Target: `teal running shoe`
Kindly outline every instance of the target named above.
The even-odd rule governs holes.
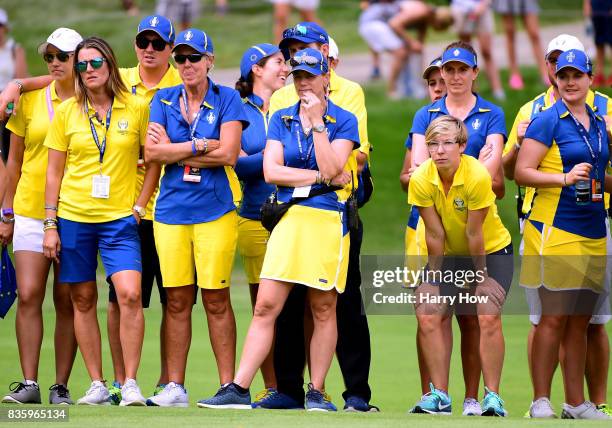
[[[421,399],[408,413],[441,415],[451,415],[452,411],[452,407],[451,398],[444,392],[435,388],[433,384],[429,383],[430,391],[421,397]]]
[[[109,394],[109,400],[112,406],[113,405],[119,405],[122,399],[122,397],[121,390],[122,386],[118,381],[114,381],[110,387],[108,388]]]
[[[485,387],[485,396],[481,405],[482,409],[482,416],[494,416],[503,417],[507,416],[507,412],[503,406],[504,402],[497,393],[494,392]]]

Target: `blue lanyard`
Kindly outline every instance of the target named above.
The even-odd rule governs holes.
[[[111,100],[111,105],[107,112],[106,116],[105,127],[105,134],[101,144],[94,124],[92,118],[89,114],[89,107],[87,104],[87,110],[86,110],[89,120],[90,127],[93,139],[99,151],[100,155],[99,160],[100,164],[102,164],[106,148],[107,135],[110,125],[112,111],[112,107],[114,100]]]
[[[200,106],[200,108],[196,116],[189,126],[190,132],[190,137],[192,140],[195,136],[196,129],[201,117],[202,112],[205,106],[203,100]],[[181,89],[186,115],[189,121],[190,116],[188,103],[187,96],[186,92],[184,88]]]
[[[301,137],[302,133],[301,125],[298,121],[294,121],[294,125],[298,146],[299,156],[300,160],[304,161],[307,167],[308,166],[308,162],[312,154],[314,147],[314,141],[309,147],[305,157],[304,156],[304,151],[302,145],[302,141]],[[308,136],[306,142],[308,144]]]
[[[589,153],[594,163],[593,167],[595,170],[595,175],[598,179],[598,165],[599,157],[602,151],[602,134],[600,129],[597,123],[597,119],[591,112],[587,110],[591,125],[595,127],[597,133],[598,139],[598,151],[596,154],[589,140],[589,134],[583,125],[577,119],[568,109],[568,113],[573,120],[576,127],[579,133],[583,139],[589,151]]]

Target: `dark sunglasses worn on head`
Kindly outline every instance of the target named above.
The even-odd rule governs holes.
[[[295,25],[297,26],[293,27],[287,29],[283,31],[283,36],[282,34],[283,39],[291,38],[294,36],[303,36],[307,34],[307,27],[300,25]]]
[[[188,59],[190,63],[196,63],[201,61],[204,56],[203,54],[192,54],[188,55],[174,54],[174,59],[177,64],[184,64]]]
[[[313,56],[303,55],[304,56],[294,57],[290,59],[290,65],[293,67],[304,64],[313,67],[321,64],[321,60],[320,59]]]
[[[69,53],[60,51],[61,52],[55,53],[57,54],[49,53],[45,53],[43,56],[44,61],[50,64],[51,63],[53,62],[56,57],[59,61],[63,63],[68,61],[68,60],[72,54],[73,53]]]
[[[101,68],[106,59],[102,57],[97,57],[87,61],[86,60],[77,62],[75,66],[78,71],[82,73],[86,71],[87,69],[88,64],[92,64],[91,65],[93,69],[97,69]]]
[[[162,51],[166,48],[167,44],[165,41],[159,38],[149,39],[143,36],[137,36],[136,39],[136,46],[140,49],[146,49],[149,47],[150,43],[155,51]]]

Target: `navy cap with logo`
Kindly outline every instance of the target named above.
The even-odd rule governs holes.
[[[292,67],[290,74],[300,71],[305,71],[313,75],[320,75],[328,72],[328,65],[327,61],[323,56],[321,52],[312,48],[306,48],[296,53],[290,60],[290,64]]]
[[[473,68],[477,66],[477,61],[476,57],[473,53],[466,49],[458,47],[448,49],[443,53],[442,58],[441,67],[450,62],[460,62],[465,64]]]
[[[179,33],[175,41],[173,52],[180,46],[183,45],[189,46],[201,54],[214,54],[213,42],[204,31],[194,28],[190,28]]]
[[[253,66],[263,59],[275,54],[281,50],[277,46],[267,43],[262,43],[257,45],[252,46],[245,51],[240,62],[240,77],[246,81],[252,70]]]
[[[438,57],[433,60],[426,68],[423,72],[422,77],[426,80],[428,79],[431,72],[435,70],[439,70],[440,69],[442,65],[442,61],[441,57]]]
[[[175,34],[173,26],[171,22],[165,17],[161,15],[153,15],[145,17],[139,24],[137,35],[143,32],[148,31],[152,31],[158,34],[165,42],[169,43],[173,43],[175,39]]]
[[[287,60],[290,57],[288,48],[289,44],[296,41],[306,43],[312,43],[314,42],[324,44],[329,44],[329,37],[327,31],[317,23],[313,22],[301,22],[293,27],[286,29],[283,33],[283,38],[280,43],[279,47]]]
[[[581,50],[576,49],[572,49],[562,53],[557,59],[556,70],[556,74],[560,72],[562,69],[569,68],[573,68],[587,74],[591,74],[592,70],[592,65],[590,60],[586,53]]]

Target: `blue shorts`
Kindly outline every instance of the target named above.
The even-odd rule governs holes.
[[[97,259],[98,249],[104,266],[107,278],[118,272],[128,270],[142,271],[140,243],[137,222],[132,215],[114,221],[99,223],[82,223],[59,218],[58,230],[61,243],[59,283],[72,283],[92,281],[96,281]]]

